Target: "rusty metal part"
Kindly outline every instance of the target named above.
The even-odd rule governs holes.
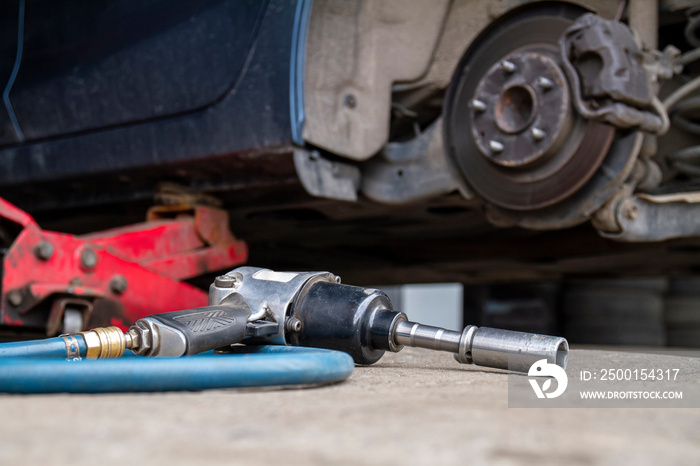
[[[569,97],[565,76],[553,58],[546,53],[518,51],[510,54],[490,68],[479,84],[474,94],[471,130],[479,151],[491,162],[506,167],[521,167],[541,161],[561,147],[571,128],[573,118],[569,109]],[[493,141],[503,146],[499,151],[492,150]],[[509,71],[503,67],[505,62],[514,68]],[[475,102],[481,103],[484,107],[475,106]]]
[[[572,227],[588,220],[602,208],[617,192],[630,175],[637,162],[637,155],[641,149],[644,138],[644,134],[640,132],[625,132],[615,137],[605,158],[593,177],[574,195],[561,202],[546,208],[533,211],[517,211],[504,209],[491,205],[487,206],[486,212],[490,222],[496,225],[505,227],[516,226],[536,230],[548,230]]]
[[[513,211],[535,211],[560,203],[575,194],[593,177],[610,149],[615,133],[614,127],[584,120],[574,114],[568,103],[568,84],[562,79],[557,43],[560,36],[583,11],[576,8],[543,8],[524,11],[522,16],[510,18],[484,34],[466,54],[458,69],[446,101],[445,135],[451,160],[476,194],[490,204]],[[490,101],[480,93],[487,91],[501,100],[508,97],[509,89],[515,85],[537,88],[531,123],[509,128],[501,122],[499,127],[497,110],[481,112],[473,106],[473,100],[483,101],[487,107],[498,104],[493,96]],[[483,144],[487,138],[486,126],[503,138],[501,154],[484,155],[494,149]],[[506,152],[506,145],[513,146],[507,162],[493,163]],[[512,72],[498,69],[504,59],[516,67]],[[538,143],[536,137],[541,135],[531,133],[534,128],[546,133]],[[526,137],[533,137],[529,145],[515,142]],[[541,128],[533,122],[547,122],[549,127]],[[519,67],[528,73],[517,79]],[[537,149],[540,142],[547,147],[544,151]],[[466,126],[474,126],[475,131],[467,130]],[[486,120],[482,128],[481,119]],[[565,101],[568,108],[562,108]]]
[[[638,128],[646,132],[661,135],[668,131],[669,121],[665,110],[654,93],[650,79],[644,64],[644,56],[631,31],[626,25],[616,21],[607,20],[593,14],[585,14],[569,27],[559,40],[563,67],[571,84],[573,104],[580,115],[587,119],[609,123],[620,128]]]
[[[564,63],[570,61],[580,76],[580,81],[584,99],[610,99],[638,107],[643,107],[651,105],[653,93],[649,85],[648,77],[643,67],[643,54],[630,29],[622,23],[605,19],[593,14],[585,14],[569,27],[562,37]]]
[[[631,242],[647,242],[662,241],[674,238],[689,237],[700,235],[700,192],[685,192],[662,195],[655,195],[643,194],[632,195],[630,190],[626,190],[611,200],[609,204],[597,215],[595,225],[602,236],[620,241]]]

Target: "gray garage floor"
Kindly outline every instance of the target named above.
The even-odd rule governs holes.
[[[300,390],[224,390],[195,393],[112,395],[0,396],[0,464],[136,465],[141,464],[449,464],[471,465],[488,464],[580,465],[591,464],[700,464],[700,409],[515,409],[507,407],[507,377],[504,373],[456,364],[449,355],[406,348],[402,353],[388,355],[374,367],[358,367],[348,381],[334,386]],[[700,360],[673,355],[674,364],[700,381]],[[604,361],[611,352],[578,350],[571,357]],[[617,360],[645,358],[652,365],[656,356],[630,353],[617,356]]]

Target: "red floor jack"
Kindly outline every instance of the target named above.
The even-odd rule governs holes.
[[[7,333],[33,333],[53,336],[62,333],[72,333],[89,328],[108,325],[126,329],[137,320],[151,314],[205,306],[208,301],[208,293],[182,281],[204,274],[244,263],[247,259],[247,246],[231,234],[227,212],[217,208],[186,203],[153,207],[147,213],[147,222],[80,236],[42,230],[30,215],[0,198],[0,226],[3,232],[17,233],[2,260],[2,282],[0,306],[0,328]]]

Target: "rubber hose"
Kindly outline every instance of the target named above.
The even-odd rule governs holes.
[[[54,358],[65,359],[67,354],[66,341],[61,337],[56,337],[39,340],[14,342],[0,344],[0,362],[5,358]],[[86,349],[85,341],[82,336],[77,336],[74,340],[78,343],[80,355],[85,355]]]
[[[183,391],[196,391],[211,389],[294,385],[327,384],[341,381],[350,376],[354,368],[354,362],[348,354],[342,352],[313,348],[278,346],[262,346],[258,347],[246,347],[245,353],[215,354],[211,352],[193,356],[177,358],[157,358],[135,357],[120,359],[69,361],[56,359],[0,358],[0,393],[96,393]]]

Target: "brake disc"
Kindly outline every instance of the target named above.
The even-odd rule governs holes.
[[[496,221],[534,228],[564,228],[584,221],[610,197],[632,167],[642,137],[634,132],[623,133],[612,126],[585,119],[575,112],[571,104],[569,84],[562,69],[558,41],[564,32],[585,10],[569,5],[546,5],[533,8],[524,8],[495,23],[473,42],[459,64],[445,102],[445,138],[451,163],[467,184],[486,205]]]

